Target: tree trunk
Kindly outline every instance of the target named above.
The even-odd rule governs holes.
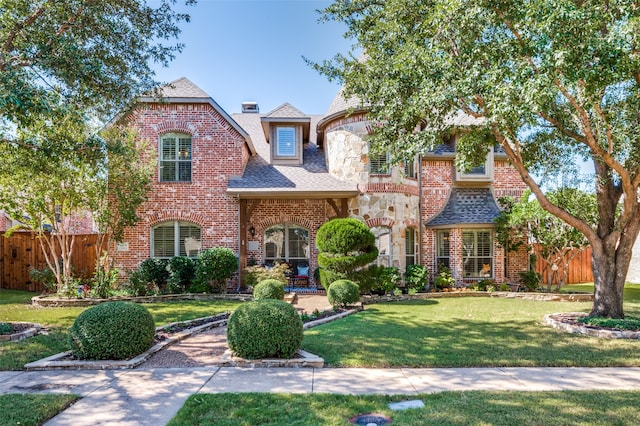
[[[623,234],[617,244],[606,244],[603,240],[596,244],[592,244],[592,265],[594,281],[594,303],[590,316],[613,318],[624,318],[623,303],[623,298],[624,286],[632,254],[633,243],[635,239]]]

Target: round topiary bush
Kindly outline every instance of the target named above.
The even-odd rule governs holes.
[[[258,283],[255,287],[253,292],[254,300],[273,299],[279,300],[283,300],[285,292],[284,288],[284,284],[280,281],[275,279],[267,279]]]
[[[227,341],[230,349],[238,356],[248,359],[271,358],[291,358],[299,348],[303,339],[303,327],[302,320],[293,306],[281,300],[265,299],[244,304],[239,307],[233,312],[228,321],[227,332]]]
[[[141,305],[129,302],[108,302],[90,308],[81,313],[76,319],[69,332],[70,345],[74,356],[80,359],[91,359],[102,360],[113,359],[117,360],[130,358],[147,350],[153,343],[155,332],[154,320],[148,310]]]
[[[330,285],[327,291],[328,302],[333,306],[341,306],[345,307],[360,301],[360,288],[355,282],[348,280],[337,280]]]

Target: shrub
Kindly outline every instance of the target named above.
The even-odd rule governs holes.
[[[397,268],[393,267],[387,267],[374,264],[363,270],[357,271],[357,274],[353,274],[353,280],[357,282],[360,287],[360,292],[370,292],[386,294],[393,292],[396,288],[401,276]]]
[[[152,345],[155,333],[154,321],[148,310],[141,305],[129,302],[107,302],[88,309],[81,313],[76,319],[69,331],[69,341],[74,356],[81,359],[127,359],[142,353]]]
[[[359,302],[360,298],[360,288],[355,282],[348,280],[339,280],[332,283],[327,290],[327,295],[329,303],[333,306],[340,306],[345,307],[351,304]]]
[[[132,296],[137,296],[154,295],[159,293],[159,289],[154,283],[150,283],[147,279],[146,274],[142,271],[138,269],[138,270],[129,271],[127,275],[128,275],[128,280],[122,285],[122,289],[127,293]]]
[[[268,268],[260,265],[256,265],[245,268],[245,285],[248,287],[255,287],[258,283],[267,279],[274,279],[286,284],[288,280],[286,275],[290,273],[290,268],[288,264],[284,263],[277,263],[273,266]]]
[[[496,288],[496,282],[490,279],[486,278],[479,281],[478,282],[476,286],[478,292],[479,291],[487,291],[491,287]]]
[[[439,272],[434,281],[435,290],[440,290],[446,288],[454,287],[456,284],[455,278],[452,275],[450,268],[443,266],[439,266]]]
[[[202,284],[209,284],[214,292],[226,293],[226,281],[231,278],[238,268],[238,260],[232,250],[222,247],[218,247],[204,250],[198,258],[196,266],[196,281]]]
[[[521,283],[523,284],[527,291],[536,291],[539,287],[542,278],[540,274],[534,270],[523,271],[519,272]]]
[[[268,358],[272,357],[281,358],[291,358],[300,347],[303,337],[303,329],[302,320],[293,306],[283,301],[270,299],[251,302],[241,305],[233,312],[228,321],[227,334],[227,340],[230,348],[236,355],[248,359]]]
[[[170,275],[167,266],[168,261],[165,259],[150,258],[143,261],[138,268],[141,274],[140,278],[146,282],[146,287],[151,288],[156,288],[160,291],[164,290]]]
[[[405,274],[406,286],[408,290],[423,291],[429,283],[429,270],[425,266],[413,264],[407,266]]]
[[[285,292],[284,288],[284,284],[280,281],[273,279],[265,279],[267,280],[260,281],[255,287],[253,292],[254,300],[273,299],[279,300],[283,300]]]
[[[57,290],[56,279],[55,275],[52,270],[48,268],[44,268],[40,270],[30,267],[29,270],[29,276],[31,280],[37,283],[41,283],[45,288],[46,293],[55,293]]]
[[[168,270],[170,274],[167,285],[166,292],[171,293],[185,293],[195,278],[196,265],[194,260],[186,256],[175,256],[168,260]]]
[[[316,245],[320,251],[318,255],[318,265],[322,268],[320,275],[321,283],[326,289],[334,280],[347,278],[356,270],[372,262],[378,256],[378,251],[375,245],[375,237],[369,228],[362,222],[353,218],[339,218],[324,223],[319,229],[316,236]]]

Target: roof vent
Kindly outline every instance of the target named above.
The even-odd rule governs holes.
[[[242,113],[259,113],[259,108],[257,102],[243,102],[242,105]]]

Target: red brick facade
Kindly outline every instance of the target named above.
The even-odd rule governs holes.
[[[226,195],[227,182],[232,177],[241,175],[250,155],[244,138],[208,103],[178,104],[145,104],[131,116],[130,124],[139,129],[139,138],[148,142],[151,149],[157,153],[160,138],[164,133],[177,132],[192,135],[192,173],[191,182],[160,182],[157,168],[153,178],[153,185],[148,200],[138,212],[142,219],[136,226],[126,230],[124,243],[115,252],[115,259],[119,267],[125,270],[132,270],[151,255],[151,227],[166,221],[185,221],[201,226],[202,249],[218,246],[228,247],[238,254],[239,248],[239,230],[238,201]]]
[[[387,227],[391,229],[392,251],[391,263],[404,269],[406,228],[412,228],[419,243],[419,262],[436,272],[436,237],[438,230],[427,226],[428,222],[438,214],[448,202],[452,189],[458,184],[452,154],[441,158],[432,155],[421,161],[420,178],[407,178],[397,171],[384,176],[368,176],[364,152],[351,151],[354,185],[361,194],[342,203],[328,195],[324,198],[311,192],[304,197],[281,194],[270,196],[260,194],[242,199],[228,195],[229,180],[242,175],[252,155],[246,137],[233,121],[211,103],[182,101],[159,104],[148,102],[131,114],[128,121],[139,130],[139,138],[148,142],[157,155],[160,138],[167,133],[182,133],[192,136],[192,182],[160,182],[157,168],[149,199],[140,209],[141,222],[126,231],[124,244],[120,244],[115,252],[116,264],[124,271],[134,269],[144,260],[151,256],[151,233],[154,226],[170,221],[190,222],[201,229],[201,249],[219,246],[231,248],[243,261],[265,262],[265,230],[274,225],[296,225],[309,230],[309,261],[312,272],[317,265],[316,232],[321,225],[332,217],[350,215],[366,222],[369,227]],[[490,188],[495,198],[507,195],[518,198],[526,188],[516,172],[503,157],[497,155],[493,169],[493,181],[461,185]],[[347,132],[360,138],[365,116],[359,113],[347,117],[336,115],[320,127],[319,147],[326,150],[339,148],[330,133]],[[491,278],[498,282],[517,281],[519,271],[527,269],[526,251],[510,254],[507,262],[503,250],[494,242]],[[459,284],[471,284],[474,280],[463,280],[463,252],[462,235],[465,225],[446,226],[450,234],[450,266]],[[494,225],[488,224],[474,229],[491,229]]]

